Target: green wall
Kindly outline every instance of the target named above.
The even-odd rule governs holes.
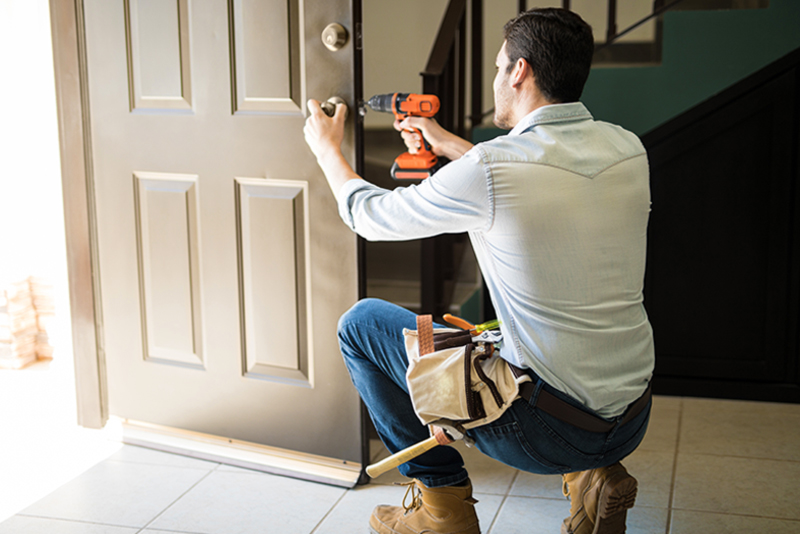
[[[768,9],[749,10],[668,12],[664,15],[662,65],[652,67],[596,68],[592,70],[581,99],[597,119],[619,124],[640,136],[716,94],[792,51],[800,46],[800,0],[771,0]],[[475,129],[472,140],[479,142],[506,132],[490,127]]]
[[[665,14],[662,65],[655,67],[621,68],[594,68],[586,85],[582,100],[597,119],[616,123],[640,135],[647,132],[776,60],[800,46],[800,0],[770,0],[770,8],[757,10],[701,11],[669,12]]]

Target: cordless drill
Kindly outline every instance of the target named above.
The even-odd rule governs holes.
[[[394,113],[397,120],[401,121],[409,116],[432,117],[438,112],[440,105],[438,97],[434,95],[422,94],[396,93],[374,95],[366,104],[374,111]],[[415,154],[405,152],[396,158],[391,169],[391,177],[397,180],[424,179],[432,175],[440,166],[438,158],[432,151],[430,145],[419,130],[415,128],[407,130],[418,134],[423,144]]]

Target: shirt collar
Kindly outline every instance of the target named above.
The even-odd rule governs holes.
[[[549,105],[538,108],[522,118],[514,128],[510,131],[508,135],[520,135],[533,126],[545,123],[555,123],[590,119],[594,118],[582,102],[573,102],[571,103]]]

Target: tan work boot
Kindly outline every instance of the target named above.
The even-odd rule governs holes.
[[[383,505],[377,506],[370,517],[370,533],[375,534],[418,534],[423,532],[433,534],[481,534],[474,505],[478,501],[473,499],[471,483],[467,480],[467,485],[428,488],[418,480],[407,483],[408,487],[402,507]],[[410,492],[412,502],[405,504]]]
[[[571,498],[571,506],[570,517],[565,519],[561,530],[561,534],[625,534],[627,510],[633,507],[637,492],[637,482],[619,462],[611,466],[563,475],[563,494]]]

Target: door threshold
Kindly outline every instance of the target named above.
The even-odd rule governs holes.
[[[362,466],[358,463],[268,446],[185,430],[125,419],[119,421],[122,428],[122,441],[127,444],[135,445],[190,457],[263,472],[348,488],[355,486],[361,474]]]

